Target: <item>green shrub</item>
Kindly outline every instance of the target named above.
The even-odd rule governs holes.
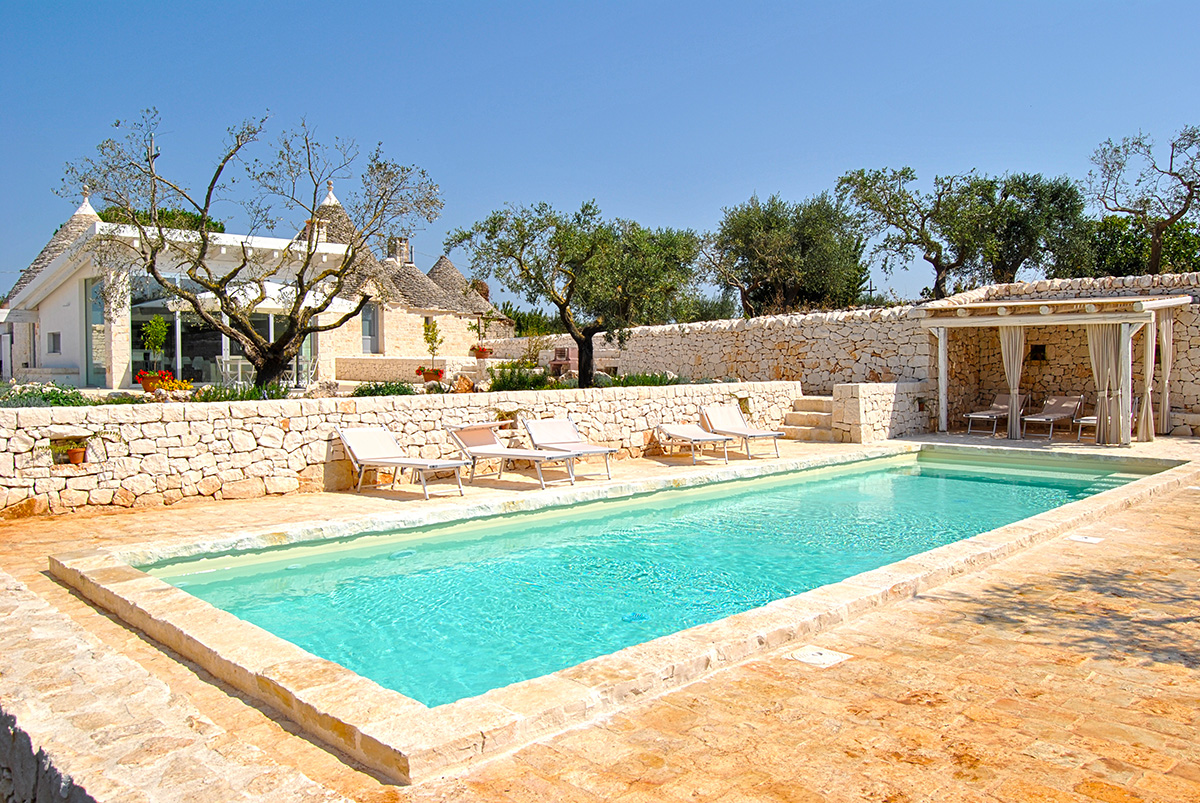
[[[663,386],[685,384],[687,380],[664,373],[636,373],[616,377],[613,381],[614,385],[622,387]]]
[[[490,390],[494,392],[524,390],[540,390],[552,387],[553,383],[550,377],[539,371],[524,367],[514,362],[505,362],[493,367],[488,368],[491,384]]]
[[[273,400],[288,398],[289,388],[279,383],[272,383],[262,388],[251,386],[239,387],[216,384],[199,388],[191,397],[191,401],[198,402]]]
[[[75,388],[67,386],[60,386],[54,383],[21,383],[11,382],[0,386],[0,407],[11,408],[17,407],[80,406],[88,406],[95,403]]]
[[[414,395],[418,392],[411,383],[400,380],[395,381],[369,382],[358,385],[350,395],[355,397],[388,396]]]

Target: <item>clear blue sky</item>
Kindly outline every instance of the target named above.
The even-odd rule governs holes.
[[[93,3],[6,2],[0,41],[3,189],[0,193],[0,284],[5,292],[74,206],[55,194],[66,162],[91,153],[116,119],[156,105],[164,118],[161,166],[199,183],[216,158],[226,126],[269,109],[272,135],[306,117],[322,134],[352,137],[367,147],[381,140],[389,156],[424,167],[444,191],[443,217],[413,239],[419,266],[430,267],[448,230],[474,222],[502,204],[545,200],[565,209],[595,197],[604,213],[649,225],[712,229],[725,207],[775,192],[795,201],[831,188],[839,174],[854,168],[912,165],[924,181],[936,173],[1030,171],[1083,178],[1097,143],[1146,130],[1163,142],[1184,124],[1200,124],[1197,36],[1200,4],[1192,2],[996,2],[490,3]],[[932,279],[919,265],[880,283],[910,297]]]

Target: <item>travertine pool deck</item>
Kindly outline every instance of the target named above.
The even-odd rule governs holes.
[[[45,575],[46,556],[83,547],[211,537],[219,531],[381,512],[417,495],[409,491],[363,497],[341,494],[221,503],[0,525],[0,566],[102,641],[104,648],[137,664],[213,723],[223,745],[248,745],[236,758],[286,773],[299,771],[334,793],[358,800],[609,800],[782,800],[1197,799],[1200,787],[1195,744],[1200,688],[1195,599],[1200,595],[1192,522],[1200,511],[1200,490],[1185,487],[1168,498],[1123,512],[1085,530],[1106,540],[1094,545],[1058,537],[974,574],[817,635],[812,642],[855,657],[824,670],[790,659],[797,645],[757,656],[595,723],[541,741],[448,778],[406,788],[392,786],[291,732],[295,729],[97,610]],[[619,462],[616,477],[684,475],[694,470],[684,461]],[[1165,438],[1121,453],[1182,458],[1200,456],[1195,441]],[[785,443],[785,456],[844,453],[862,447]],[[510,493],[494,486],[469,491],[469,499]],[[1088,451],[1072,444],[1054,450]]]

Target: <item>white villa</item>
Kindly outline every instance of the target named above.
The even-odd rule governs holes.
[[[51,381],[79,387],[129,388],[137,371],[152,366],[141,342],[141,325],[160,314],[171,325],[163,360],[177,377],[202,383],[226,380],[232,367],[241,373],[249,367],[240,356],[239,344],[208,326],[186,306],[168,299],[153,280],[134,281],[127,303],[105,301],[99,290],[102,274],[88,245],[100,234],[135,237],[137,231],[103,222],[86,198],[23,272],[0,306],[0,361],[5,379]],[[337,329],[310,335],[294,377],[299,386],[315,380],[411,379],[415,365],[430,361],[423,338],[423,324],[435,321],[444,340],[437,363],[453,368],[471,362],[467,351],[479,336],[468,327],[490,316],[489,336],[511,336],[513,325],[473,288],[447,257],[440,257],[426,275],[415,264],[408,239],[395,239],[381,264],[368,254],[391,283],[384,302],[371,301],[356,318]],[[340,258],[345,246],[337,224],[349,220],[331,189],[316,213],[323,225],[315,247],[321,259]],[[286,256],[295,240],[218,233],[211,238],[224,257],[233,265],[245,248]],[[276,314],[282,312],[281,299],[268,297],[252,317],[262,333],[273,338]],[[337,299],[323,318],[328,321],[352,308],[353,299]]]

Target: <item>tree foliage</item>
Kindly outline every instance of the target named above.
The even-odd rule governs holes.
[[[211,174],[194,191],[179,177],[166,176],[157,169],[159,116],[152,108],[135,121],[115,123],[124,136],[100,142],[96,155],[67,166],[64,195],[83,185],[98,194],[125,226],[103,233],[93,244],[109,304],[127,295],[131,281],[149,277],[170,298],[190,309],[209,326],[237,341],[256,370],[255,385],[269,385],[299,352],[307,335],[337,328],[356,316],[373,295],[386,300],[392,286],[371,247],[382,248],[389,237],[407,235],[416,220],[433,221],[442,207],[438,189],[419,168],[388,160],[378,145],[355,170],[361,154],[353,141],[336,139],[325,145],[303,121],[296,129],[282,133],[262,159],[253,157],[264,132],[266,117],[232,126]],[[255,249],[249,239],[221,237],[224,226],[214,216],[214,209],[241,208],[250,235],[283,232],[290,244],[281,250]],[[284,310],[276,313],[275,339],[270,341],[251,323],[251,314],[268,299]],[[320,205],[333,180],[356,177],[357,185],[338,205]],[[335,313],[330,309],[338,297],[356,301],[352,310]],[[321,242],[322,226],[335,249]],[[191,223],[184,231],[176,227],[184,217]]]
[[[1155,154],[1155,142],[1143,133],[1117,141],[1110,139],[1101,144],[1091,157],[1095,168],[1088,176],[1088,189],[1100,206],[1109,212],[1129,216],[1148,234],[1150,246],[1145,268],[1147,273],[1156,274],[1162,271],[1164,239],[1170,227],[1187,218],[1196,218],[1200,209],[1200,126],[1184,126],[1170,142],[1165,158]]]
[[[1151,237],[1146,228],[1127,215],[1107,215],[1099,220],[1088,221],[1088,248],[1090,259],[1080,262],[1062,262],[1048,267],[1045,274],[1050,278],[1064,278],[1147,275],[1151,249]],[[1182,219],[1168,227],[1162,234],[1161,268],[1166,272],[1178,273],[1200,271],[1200,226]]]
[[[1090,259],[1089,238],[1091,228],[1085,214],[1086,204],[1083,195],[1073,181],[1067,177],[1047,178],[1039,174],[1020,173],[997,177],[977,177],[970,184],[971,190],[983,203],[982,246],[974,265],[968,265],[983,283],[1015,283],[1019,270],[1026,269],[1045,271],[1057,265],[1087,265]]]
[[[944,298],[947,294],[947,283],[952,275],[959,274],[982,255],[985,239],[986,201],[974,174],[935,176],[931,193],[913,188],[918,176],[913,169],[905,167],[900,169],[854,170],[842,176],[837,183],[838,197],[849,202],[863,214],[868,235],[877,239],[871,253],[886,274],[897,266],[904,268],[918,256],[934,269],[933,298]]]
[[[577,344],[579,356],[579,387],[591,387],[593,378],[593,336],[602,332],[622,337],[628,327],[659,320],[671,309],[675,299],[689,291],[700,240],[694,233],[665,229],[649,230],[628,221],[606,222],[594,202],[584,203],[577,213],[566,214],[543,202],[529,207],[512,206],[496,211],[470,228],[457,229],[448,236],[445,245],[447,252],[462,246],[468,251],[476,279],[494,276],[505,286],[534,306],[553,305],[565,330]]]
[[[719,286],[737,292],[745,317],[788,312],[805,308],[847,306],[856,303],[869,279],[868,269],[862,258],[865,241],[859,220],[847,212],[826,193],[798,203],[790,203],[775,195],[762,202],[756,195],[745,203],[724,210],[723,219],[706,252],[708,276]]]
[[[167,229],[176,229],[197,231],[204,227],[209,233],[224,233],[226,229],[222,221],[211,219],[206,220],[197,213],[182,209],[163,208],[157,211],[158,224]],[[96,214],[103,222],[125,224],[137,222],[144,226],[152,225],[151,213],[145,210],[130,210],[117,206],[107,206]]]

